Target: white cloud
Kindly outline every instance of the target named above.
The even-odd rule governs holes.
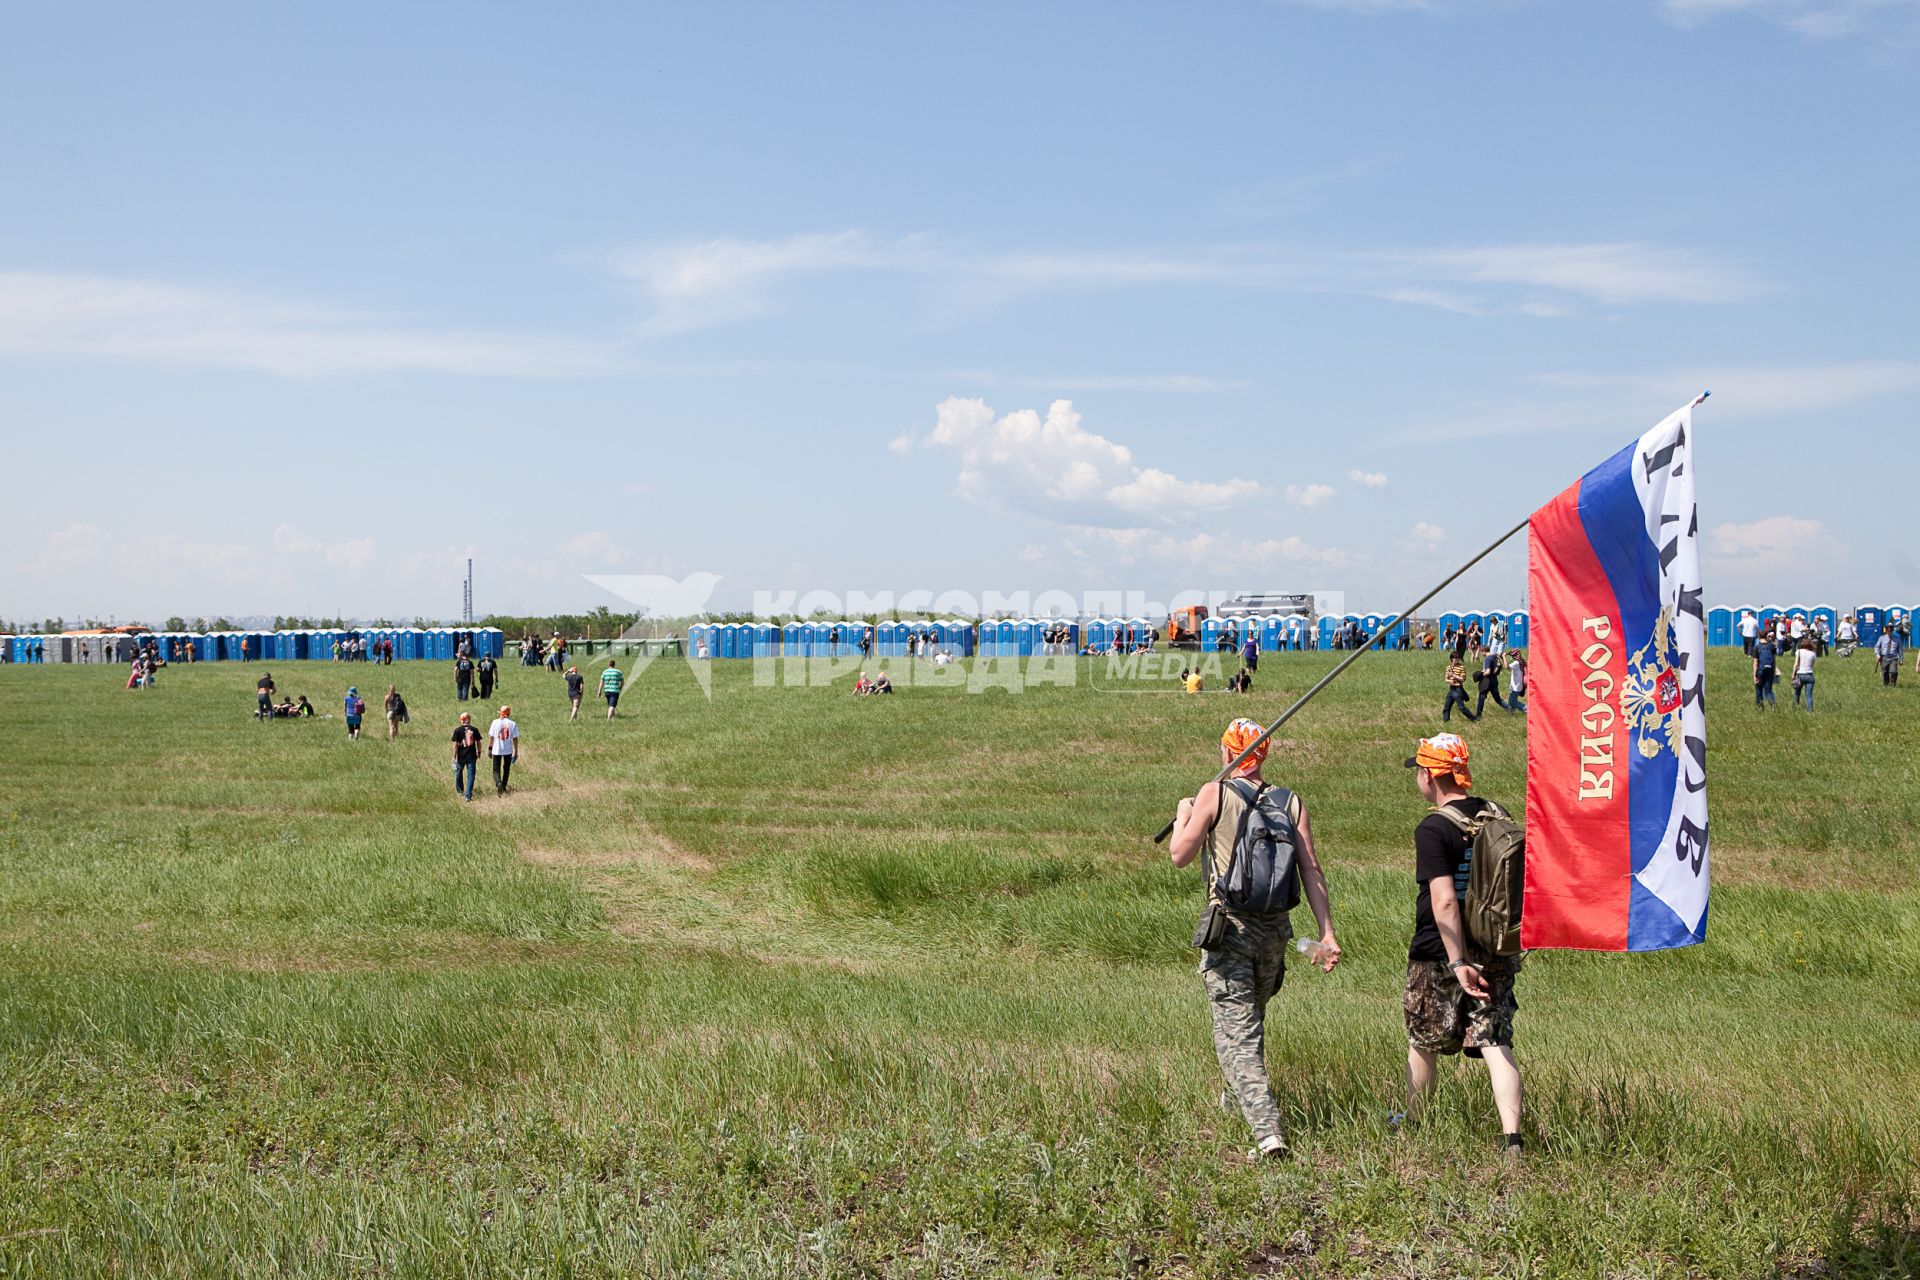
[[[1905,360],[1865,360],[1839,363],[1724,366],[1708,366],[1663,372],[1604,375],[1549,374],[1539,381],[1569,390],[1623,392],[1651,399],[1662,398],[1678,403],[1692,386],[1711,390],[1712,396],[1704,413],[1740,414],[1807,413],[1837,409],[1866,400],[1920,389],[1920,362]]]
[[[654,305],[646,330],[667,333],[734,321],[771,310],[777,285],[799,277],[859,271],[937,278],[956,291],[1022,291],[1174,285],[1272,289],[1365,296],[1473,315],[1511,311],[1539,316],[1566,313],[1575,301],[1615,307],[1647,303],[1726,303],[1750,297],[1761,287],[1744,269],[1699,251],[1630,242],[1464,246],[1363,251],[1303,250],[1259,244],[1187,249],[988,251],[927,234],[887,239],[857,229],[756,240],[728,238],[645,245],[615,258],[614,270],[639,285]]]
[[[1819,519],[1777,515],[1746,523],[1722,523],[1710,529],[1707,555],[1722,562],[1761,560],[1775,567],[1796,567],[1814,560],[1833,557],[1842,550],[1840,542]]]
[[[1348,478],[1363,487],[1371,489],[1381,489],[1386,487],[1388,483],[1388,478],[1384,473],[1370,472],[1358,468],[1348,471]]]
[[[1178,523],[1195,512],[1217,510],[1259,494],[1260,486],[1251,480],[1186,481],[1164,470],[1136,465],[1130,449],[1084,428],[1070,401],[1053,401],[1044,418],[1034,410],[1018,410],[1000,417],[982,400],[951,397],[936,407],[936,425],[923,444],[950,450],[958,457],[957,492],[971,500],[1037,515],[1063,523],[1112,526],[1152,516],[1164,524]]]
[[[914,436],[909,432],[903,432],[889,441],[887,446],[888,450],[898,456],[904,457],[911,453],[915,445]]]
[[[1430,545],[1437,545],[1445,540],[1448,536],[1445,528],[1424,521],[1416,523],[1412,528],[1411,533],[1414,538]]]
[[[1344,568],[1356,559],[1340,549],[1317,546],[1297,536],[1256,539],[1204,531],[1186,534],[1148,528],[1105,528],[1088,526],[1077,529],[1067,541],[1068,550],[1084,559],[1096,559],[1103,565],[1128,567],[1145,563],[1184,568],[1189,571],[1235,569],[1252,570],[1286,566],[1299,567]]]
[[[616,566],[626,564],[634,558],[631,552],[615,543],[610,535],[602,531],[589,531],[572,536],[559,544],[558,551],[569,560],[577,562],[589,562],[596,566]]]
[[[135,279],[0,271],[0,354],[119,359],[166,365],[238,367],[295,378],[399,371],[497,377],[567,377],[601,372],[612,364],[610,347],[578,340],[476,330],[411,327],[348,311],[270,301],[221,291]]]
[[[1827,39],[1857,35],[1896,41],[1909,39],[1920,33],[1920,0],[1663,0],[1662,9],[1669,20],[1680,26],[1693,27],[1717,18],[1732,16],[1751,17],[1784,26],[1810,38]]]
[[[1176,374],[1172,375],[1068,375],[1056,377],[1020,377],[1011,380],[1014,385],[1053,391],[1121,391],[1211,393],[1244,390],[1251,384],[1243,380],[1220,379],[1195,375]]]
[[[1285,498],[1295,505],[1310,509],[1323,506],[1335,496],[1335,491],[1332,486],[1321,483],[1311,483],[1306,485],[1290,484],[1285,485],[1282,492]]]

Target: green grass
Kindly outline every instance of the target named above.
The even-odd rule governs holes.
[[[1213,742],[1233,713],[1273,714],[1332,661],[1312,654],[1265,658],[1255,699],[1111,691],[1090,675],[1017,693],[928,686],[857,702],[839,688],[756,684],[749,664],[714,664],[711,702],[678,662],[659,662],[629,686],[620,721],[567,723],[558,677],[510,668],[505,689],[526,736],[516,795],[461,804],[450,791],[451,682],[438,665],[271,664],[282,688],[332,709],[350,679],[374,702],[391,678],[414,710],[401,742],[347,741],[338,720],[260,725],[249,717],[256,666],[172,668],[144,695],[104,668],[0,668],[0,722],[11,738],[0,801],[0,1269],[24,1275],[1138,1275],[1869,1276],[1920,1268],[1920,767],[1912,750],[1920,690],[1880,691],[1866,660],[1822,664],[1818,715],[1752,712],[1735,655],[1715,654],[1711,725],[1715,895],[1707,945],[1648,957],[1536,954],[1522,977],[1518,1034],[1534,1153],[1521,1171],[1499,1162],[1483,1073],[1454,1062],[1421,1129],[1389,1133],[1404,1055],[1397,996],[1411,914],[1410,833],[1422,810],[1399,760],[1437,718],[1438,664],[1426,655],[1371,655],[1290,726],[1267,771],[1309,799],[1347,959],[1333,976],[1296,969],[1270,1011],[1270,1064],[1301,1158],[1281,1168],[1246,1167],[1244,1125],[1223,1113],[1189,936],[1199,889],[1148,838],[1215,761]],[[1525,724],[1502,716],[1468,728],[1480,791],[1520,803]]]

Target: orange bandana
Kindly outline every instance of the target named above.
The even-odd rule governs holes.
[[[1418,767],[1439,774],[1450,774],[1461,787],[1470,789],[1473,784],[1468,766],[1470,751],[1462,739],[1450,733],[1443,733],[1432,738],[1420,740],[1415,755],[1407,761],[1408,767]]]
[[[1263,727],[1250,719],[1239,718],[1231,722],[1222,736],[1222,745],[1228,749],[1231,758],[1236,757],[1264,733]],[[1267,752],[1268,742],[1261,742],[1260,746],[1236,769],[1236,773],[1250,772],[1261,765]]]

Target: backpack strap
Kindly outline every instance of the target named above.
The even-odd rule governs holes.
[[[1511,816],[1496,802],[1484,799],[1484,807],[1477,817],[1470,817],[1455,806],[1454,801],[1433,807],[1430,812],[1444,818],[1470,840],[1476,838],[1481,828],[1489,821],[1496,818],[1507,819]]]

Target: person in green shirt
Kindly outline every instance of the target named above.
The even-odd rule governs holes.
[[[608,666],[600,678],[601,691],[607,703],[607,717],[609,721],[614,718],[624,680],[623,674],[614,661],[610,661]]]

